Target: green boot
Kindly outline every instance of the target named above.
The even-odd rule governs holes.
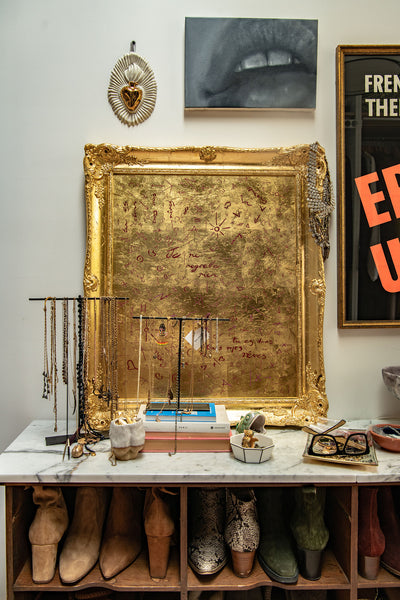
[[[294,493],[295,505],[293,513],[290,522],[291,529],[296,542],[299,557],[300,571],[304,578],[311,580],[316,580],[320,578],[321,574],[322,555],[329,538],[329,533],[324,521],[325,493],[325,489],[311,485],[295,489]]]
[[[285,516],[284,505],[284,497],[282,488],[256,488],[257,505],[260,528],[260,541],[258,551],[258,560],[263,569],[272,579],[281,583],[296,583],[298,578],[298,567],[288,526],[288,520]]]

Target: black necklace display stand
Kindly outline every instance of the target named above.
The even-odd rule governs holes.
[[[85,403],[85,389],[83,369],[85,350],[83,319],[84,319],[83,308],[84,302],[100,300],[110,297],[84,297],[80,295],[75,297],[53,297],[51,296],[39,298],[29,298],[29,301],[39,301],[44,302],[48,300],[58,301],[72,301],[77,303],[78,314],[77,323],[77,334],[78,356],[76,367],[76,386],[78,398],[78,424],[77,429],[73,434],[69,434],[69,380],[66,384],[66,429],[65,434],[51,436],[45,437],[46,446],[61,444],[65,444],[68,457],[70,459],[70,445],[79,439],[80,430],[84,423]],[[126,297],[112,297],[112,300],[130,300]]]

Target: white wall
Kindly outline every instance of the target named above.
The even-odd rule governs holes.
[[[333,182],[336,178],[335,97],[335,49],[338,44],[399,44],[398,28],[400,9],[399,0],[301,0],[201,0],[67,0],[0,0],[0,165],[1,308],[0,451],[34,418],[51,418],[51,407],[41,397],[42,346],[42,311],[38,305],[27,300],[31,296],[81,294],[85,241],[85,222],[82,160],[84,143],[108,143],[147,146],[212,145],[247,147],[289,146],[317,140],[325,148]],[[183,115],[184,16],[216,16],[282,18],[311,18],[319,20],[317,109],[314,114],[271,112]],[[381,367],[400,362],[400,346],[398,330],[366,330],[338,331],[336,324],[336,216],[331,225],[331,255],[326,265],[327,295],[325,322],[325,360],[330,416],[348,417],[400,416],[400,406],[382,386]],[[150,62],[158,82],[157,106],[149,121],[130,129],[116,119],[106,98],[110,72],[119,57],[129,51],[131,39],[136,41],[136,51]],[[0,597],[4,597],[4,573],[0,569]],[[4,554],[0,544],[0,559],[4,570]]]

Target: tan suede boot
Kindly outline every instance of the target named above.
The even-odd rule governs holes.
[[[142,548],[142,516],[144,497],[143,493],[136,488],[124,487],[115,487],[113,493],[107,519],[106,527],[100,552],[99,565],[105,579],[113,577],[132,563],[138,556]]]
[[[33,501],[38,507],[33,521],[29,529],[29,539],[32,546],[32,578],[35,583],[48,583],[54,577],[56,564],[58,544],[67,528],[68,524],[68,514],[61,488],[49,486],[33,485]]]
[[[77,487],[74,512],[72,523],[67,535],[59,560],[59,570],[60,578],[63,583],[75,583],[84,577],[92,568],[98,560],[103,526],[107,508],[109,494],[107,488],[99,487],[84,487]]]
[[[169,550],[172,536],[174,532],[174,524],[168,504],[162,497],[162,490],[155,488],[151,488],[146,491],[146,495],[144,509],[144,526],[147,539],[149,558],[149,569],[151,578],[165,578],[168,566]]]

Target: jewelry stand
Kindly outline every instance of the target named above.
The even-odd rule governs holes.
[[[63,362],[63,381],[66,386],[66,430],[65,434],[45,437],[46,445],[55,445],[65,443],[64,456],[66,451],[69,459],[70,457],[70,445],[79,439],[81,428],[85,426],[85,382],[84,363],[86,352],[84,334],[84,303],[87,301],[93,301],[106,299],[113,300],[127,300],[130,298],[124,297],[86,297],[79,296],[75,297],[65,297],[29,298],[29,301],[40,301],[45,302],[50,301],[54,303],[54,328],[56,329],[55,302],[63,302],[67,308],[64,314],[63,332],[64,336],[63,343],[67,358],[66,367]],[[68,346],[69,342],[68,333],[69,322],[65,320],[65,314],[68,314],[68,305],[70,301],[75,302],[78,308],[77,330],[77,341],[78,359],[74,366],[74,387],[76,383],[78,402],[78,412],[77,429],[73,434],[69,434],[69,385],[70,379],[68,375]],[[44,390],[43,397],[47,397],[50,391],[49,384],[49,375],[45,369],[43,373],[44,381]],[[45,343],[47,343],[47,318],[45,315]],[[55,395],[54,404],[54,410],[56,415],[56,405],[57,400]],[[57,431],[57,415],[56,417],[54,430]],[[57,367],[53,376],[57,380]],[[44,352],[47,354],[47,347]]]
[[[148,317],[140,315],[142,316],[133,316],[132,319],[151,320],[157,320],[164,321],[170,319],[174,320],[179,323],[178,363],[177,366],[177,380],[176,391],[177,397],[175,406],[168,403],[168,410],[174,412],[175,431],[174,440],[174,451],[169,453],[170,456],[177,453],[177,429],[178,417],[186,412],[184,407],[181,404],[181,378],[182,356],[182,341],[183,325],[185,321],[192,321],[201,322],[202,334],[203,336],[203,323],[207,323],[214,320],[216,323],[229,321],[229,318],[182,317],[166,317],[156,316]],[[210,405],[200,401],[198,410],[204,409]],[[149,405],[151,408],[153,405],[156,410],[156,404],[154,403]],[[160,409],[161,413],[164,405],[162,402]],[[191,408],[193,411],[193,404],[191,404]],[[216,346],[218,346],[218,342],[217,340]]]

